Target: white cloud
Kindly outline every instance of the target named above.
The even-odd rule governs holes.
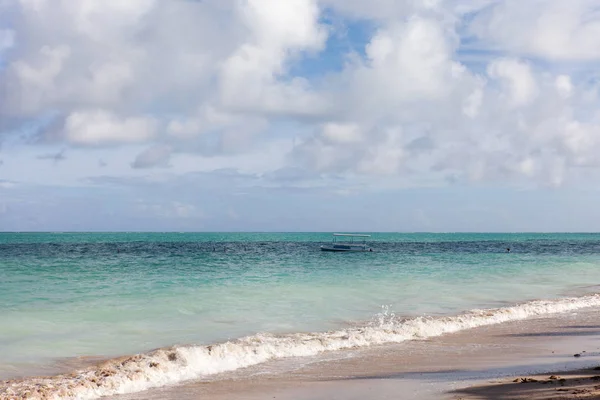
[[[403,165],[403,158],[405,154],[404,145],[402,138],[402,132],[394,129],[390,129],[385,134],[384,140],[376,145],[370,148],[359,164],[357,170],[362,173],[381,175],[390,175],[397,174],[401,169]]]
[[[53,47],[49,46],[44,46],[36,53],[32,54],[32,57],[27,60],[17,60],[10,65],[7,75],[9,80],[14,79],[10,87],[18,87],[18,93],[6,93],[13,96],[5,98],[5,105],[2,110],[7,109],[9,113],[22,114],[39,112],[47,102],[52,102],[57,96],[57,86],[55,80],[63,70],[64,63],[71,56],[71,48],[65,44]]]
[[[93,155],[106,161],[116,174],[143,173],[128,169],[170,165],[173,171],[189,171],[216,165],[266,172],[288,167],[350,176],[397,177],[418,185],[424,182],[473,181],[533,182],[558,186],[578,174],[582,166],[596,172],[599,91],[598,77],[587,62],[600,59],[599,17],[593,0],[535,0],[525,3],[512,0],[374,0],[368,4],[358,0],[211,0],[199,1],[136,0],[132,1],[4,0],[15,16],[10,27],[0,27],[0,48],[12,47],[4,53],[0,73],[0,118],[11,127],[23,121],[33,125],[49,115],[60,116],[46,132],[69,148],[131,146],[128,162],[112,163],[111,152]],[[357,34],[344,36],[344,28],[353,24],[365,27]],[[25,130],[11,129],[36,144]],[[367,35],[346,48],[346,42],[359,35]],[[329,26],[327,16],[341,23]]]
[[[241,20],[249,30],[248,38],[239,45],[237,49],[223,64],[221,72],[221,100],[225,105],[234,109],[273,113],[302,114],[316,114],[325,106],[318,97],[312,94],[308,81],[301,78],[287,79],[277,79],[285,76],[289,61],[301,53],[307,51],[317,51],[323,48],[327,35],[325,28],[319,23],[319,10],[316,0],[248,0],[239,3]]]
[[[355,124],[350,124],[328,123],[323,128],[323,137],[328,141],[334,144],[339,143],[347,143],[360,142],[363,138],[362,133],[359,126]]]
[[[463,106],[462,110],[464,114],[470,118],[475,118],[479,113],[479,111],[482,105],[484,93],[483,89],[481,87],[477,87],[468,96],[463,102]]]
[[[528,64],[514,59],[496,59],[488,67],[487,73],[491,78],[501,80],[505,87],[505,92],[508,96],[505,100],[511,105],[517,107],[527,105],[533,101],[538,92],[537,85],[534,77]]]
[[[70,18],[76,31],[97,42],[105,42],[111,44],[122,37],[124,32],[127,33],[136,29],[141,18],[148,14],[156,5],[156,0],[134,0],[122,1],[110,0],[106,1],[96,0],[82,0],[74,3],[67,0],[59,0]],[[53,6],[52,2],[47,2],[49,6]]]
[[[598,13],[598,2],[594,0],[530,0],[526,2],[514,0],[495,1],[492,7],[476,17],[471,27],[472,32],[485,42],[509,51],[524,55],[528,55],[555,60],[596,60],[600,58],[600,13]]]
[[[194,137],[201,133],[203,130],[203,128],[200,120],[196,118],[188,118],[186,119],[175,119],[169,122],[167,128],[167,134],[175,137],[184,139]]]
[[[187,117],[170,119],[166,127],[167,139],[174,142],[174,149],[183,152],[196,152],[207,155],[226,154],[238,154],[250,151],[257,145],[256,137],[270,126],[266,117],[222,111],[212,106],[203,106],[201,109]],[[218,132],[218,141],[213,137]]]
[[[78,145],[97,145],[144,142],[150,139],[155,135],[157,127],[154,119],[150,117],[137,117],[121,118],[104,110],[85,110],[81,111],[76,111],[66,117],[64,125],[64,134],[66,139],[71,142]]]
[[[562,97],[567,98],[571,96],[573,92],[573,85],[571,79],[568,75],[559,75],[556,79],[555,81],[557,90]]]
[[[15,18],[13,23],[17,38],[23,36],[8,62],[8,67],[2,79],[12,82],[6,95],[9,100],[22,99],[8,108],[8,102],[4,102],[0,112],[31,116],[50,108],[67,113],[74,107],[100,107],[118,111],[145,108],[149,103],[162,102],[179,105],[204,98],[202,91],[208,87],[220,62],[234,48],[236,32],[219,29],[224,22],[235,25],[230,15],[223,12],[228,2],[207,1],[199,2],[140,0],[124,2],[113,0],[106,1],[86,0],[76,2],[61,0],[55,2],[10,0]]]
[[[453,83],[463,72],[463,68],[457,63],[452,60],[452,55],[458,44],[456,35],[451,31],[446,30],[442,23],[433,19],[414,16],[404,23],[396,23],[389,27],[381,29],[376,33],[367,46],[366,51],[369,63],[357,71],[356,80],[366,80],[365,85],[373,85],[376,90],[387,94],[393,98],[412,101],[420,98],[435,99],[447,94]]]

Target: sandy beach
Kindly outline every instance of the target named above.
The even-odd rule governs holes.
[[[232,399],[247,400],[272,399],[294,400],[357,399],[525,399],[600,398],[600,372],[592,369],[600,365],[600,321],[597,309],[587,309],[581,311],[478,328],[422,341],[414,341],[396,345],[375,347],[364,350],[346,352],[308,361],[304,366],[290,370],[290,364],[283,360],[254,367],[223,376],[214,381],[200,381],[123,396],[113,396],[113,400],[171,399],[192,400],[208,398],[218,400]]]

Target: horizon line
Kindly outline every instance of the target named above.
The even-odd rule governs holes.
[[[398,234],[600,234],[600,231],[383,231],[357,230],[305,231],[301,230],[295,231],[215,231],[180,231],[176,230],[158,231],[146,231],[142,230],[138,231],[133,230],[131,231],[122,230],[112,231],[108,230],[70,231],[51,230],[47,231],[4,231],[0,230],[0,234],[94,234],[98,233],[107,234],[155,234],[159,233],[186,234],[262,234],[270,233],[273,234],[304,234],[317,233],[330,234],[342,232],[365,233]]]

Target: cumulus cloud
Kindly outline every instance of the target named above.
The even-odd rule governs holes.
[[[557,76],[555,81],[557,90],[562,97],[566,98],[570,97],[573,92],[573,85],[570,76],[566,75],[560,75],[558,76]]]
[[[461,74],[463,68],[452,60],[452,55],[458,44],[458,37],[451,31],[447,31],[439,21],[429,18],[414,16],[407,21],[379,30],[371,40],[366,49],[366,53],[370,63],[364,71],[358,70],[367,76],[358,76],[357,79],[367,79],[369,84],[378,83],[378,89],[388,94],[400,96],[404,100],[412,100],[422,98],[437,98],[444,95],[452,81]]]
[[[328,141],[333,144],[342,143],[347,143],[358,142],[362,141],[362,134],[361,130],[359,126],[355,124],[350,124],[328,123],[323,128],[323,137]]]
[[[288,59],[304,51],[317,51],[323,48],[327,35],[325,28],[319,23],[319,8],[316,0],[302,0],[276,1],[249,0],[242,2],[238,13],[241,21],[249,30],[249,37],[225,60],[221,73],[221,102],[234,109],[247,110],[270,113],[303,114],[319,113],[324,106],[321,98],[312,94],[307,80],[298,77],[288,80],[279,80],[278,77],[285,75]]]
[[[165,103],[184,109],[203,97],[202,92],[210,86],[212,77],[218,64],[235,46],[235,32],[228,33],[219,28],[222,22],[233,22],[225,11],[233,2],[207,1],[203,2],[139,0],[124,3],[115,0],[76,2],[20,1],[12,0],[7,2],[8,12],[12,13],[16,43],[2,80],[10,80],[8,96],[11,102],[4,102],[0,112],[10,115],[35,115],[49,108],[67,113],[75,108],[102,108],[112,112],[121,111],[135,112],[145,109],[164,99]]]
[[[97,145],[121,143],[127,143],[146,142],[154,136],[157,128],[155,120],[151,117],[132,117],[122,118],[104,110],[85,110],[81,111],[75,111],[67,116],[64,123],[64,137],[70,142],[79,145]]]
[[[488,65],[488,74],[491,78],[500,80],[505,87],[503,92],[509,96],[504,100],[509,104],[516,107],[526,105],[534,100],[537,93],[537,85],[532,73],[529,65],[514,59],[496,59]]]
[[[5,135],[26,136],[37,126],[36,134],[52,138],[70,149],[131,148],[131,159],[120,164],[137,169],[170,166],[188,171],[210,158],[259,154],[248,165],[261,165],[263,176],[296,177],[280,171],[308,171],[306,175],[337,174],[349,177],[408,177],[416,186],[425,182],[527,182],[558,186],[585,171],[598,171],[600,83],[590,63],[600,59],[600,17],[595,0],[535,0],[525,3],[514,0],[375,0],[367,4],[358,0],[220,0],[192,1],[139,0],[129,1],[5,0],[0,7],[11,16],[11,26],[0,26],[0,117]],[[294,142],[284,164],[269,161],[255,150]],[[340,41],[365,35],[346,49]],[[39,121],[52,120],[51,130]],[[99,154],[111,166],[120,165]],[[288,152],[290,145],[282,145],[280,153]],[[335,35],[346,28],[351,35]]]
[[[513,0],[495,1],[492,6],[477,15],[471,25],[471,32],[485,42],[505,50],[523,55],[528,55],[553,60],[571,60],[588,61],[600,59],[600,16],[597,9],[598,5],[597,0],[574,0],[570,1],[554,0],[535,0],[524,2]]]

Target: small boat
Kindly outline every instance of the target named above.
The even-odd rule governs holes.
[[[366,243],[366,238],[370,237],[370,235],[356,234],[350,234],[334,233],[333,236],[332,243],[329,245],[321,245],[321,251],[344,252],[342,251],[351,252],[373,252],[372,248],[368,247]]]

